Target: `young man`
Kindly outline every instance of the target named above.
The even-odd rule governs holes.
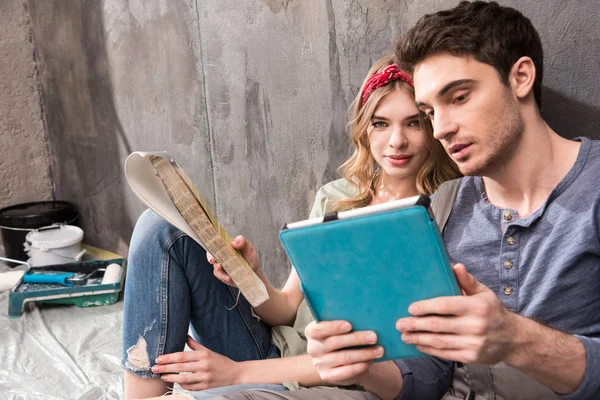
[[[566,140],[553,131],[540,116],[543,56],[540,38],[529,20],[517,11],[491,2],[462,2],[453,9],[425,16],[397,43],[397,57],[413,75],[418,107],[432,119],[434,134],[465,175],[443,236],[457,276],[465,296],[433,299],[410,305],[411,318],[399,319],[396,326],[405,342],[414,344],[432,357],[397,362],[396,372],[386,363],[370,364],[376,357],[373,348],[344,351],[344,347],[376,343],[370,332],[350,332],[350,326],[342,321],[312,323],[306,330],[313,363],[324,380],[339,384],[360,384],[371,390],[395,382],[395,389],[379,396],[421,399],[483,399],[598,399],[600,394],[600,142],[584,139]],[[457,361],[456,368],[442,359]]]

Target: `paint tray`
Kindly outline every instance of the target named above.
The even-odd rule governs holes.
[[[22,278],[9,293],[9,303],[8,316],[15,318],[22,314],[25,303],[29,302],[42,303],[75,305],[79,307],[88,307],[92,306],[114,304],[118,299],[119,294],[124,286],[126,267],[126,259],[116,254],[87,245],[82,245],[86,250],[86,255],[82,261],[65,264],[30,267],[26,273],[46,273],[51,274],[65,272],[71,272],[85,274],[90,273],[100,268],[105,268],[109,265],[115,263],[121,266],[120,278],[116,283],[104,284],[93,283],[68,287],[55,283],[24,283]]]

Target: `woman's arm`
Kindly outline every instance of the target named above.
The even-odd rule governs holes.
[[[259,306],[254,308],[255,313],[269,326],[285,325],[292,326],[295,320],[298,308],[304,297],[300,288],[300,281],[296,271],[292,268],[290,275],[282,290],[277,290],[271,285],[261,269],[258,275],[265,284],[270,297],[268,300]]]
[[[329,385],[322,380],[312,364],[311,357],[306,354],[304,355],[294,356],[279,358],[246,361],[239,363],[240,371],[238,383],[242,384],[263,383],[280,384],[286,381],[296,381],[301,385],[307,387],[321,385]]]
[[[269,295],[269,300],[254,309],[255,312],[268,326],[285,325],[291,326],[294,322],[299,305],[303,299],[303,295],[300,288],[300,281],[295,269],[292,270],[288,279],[282,290],[275,289],[266,276],[262,268],[257,254],[252,245],[242,236],[237,236],[235,240],[231,243],[233,247],[239,251],[265,285]],[[226,273],[221,264],[218,264],[211,255],[207,253],[208,260],[214,267],[214,275],[223,282],[231,286],[235,286],[228,274]]]
[[[169,384],[177,383],[187,390],[202,390],[217,387],[241,384],[263,383],[280,384],[286,381],[296,381],[305,386],[324,384],[312,364],[310,356],[306,355],[260,360],[237,362],[210,350],[188,337],[188,344],[193,351],[187,351],[169,354],[158,357],[157,363],[152,369],[153,373],[161,374],[161,379]]]

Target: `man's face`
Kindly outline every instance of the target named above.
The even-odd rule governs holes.
[[[499,75],[493,67],[469,57],[459,57],[444,53],[430,56],[415,66],[414,77],[417,106],[430,117],[433,125],[435,138],[440,140],[449,155],[456,162],[462,174],[486,176],[494,175],[511,159],[521,139],[524,127],[517,99],[508,87],[502,83]]]

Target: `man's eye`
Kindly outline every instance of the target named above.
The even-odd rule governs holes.
[[[428,111],[426,112],[425,113],[425,117],[431,120],[433,120],[434,116],[434,111]]]
[[[461,103],[465,101],[468,95],[468,93],[464,93],[456,97],[454,100],[455,103]]]

